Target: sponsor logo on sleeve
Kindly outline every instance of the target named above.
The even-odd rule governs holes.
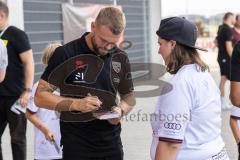
[[[182,128],[181,124],[177,123],[167,122],[164,123],[164,128],[172,130],[180,130]]]

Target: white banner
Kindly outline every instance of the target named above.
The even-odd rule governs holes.
[[[86,32],[90,32],[91,30],[91,22],[93,22],[101,9],[108,6],[113,6],[111,5],[89,4],[84,3],[82,4],[72,5],[68,3],[64,3],[63,5],[62,3],[63,23],[64,39],[64,43],[66,43],[71,41],[80,37]],[[115,6],[120,9],[121,9],[121,6]]]

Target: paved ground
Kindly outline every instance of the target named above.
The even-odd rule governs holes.
[[[137,104],[132,113],[123,119],[122,136],[125,152],[125,160],[149,160],[149,150],[151,142],[151,133],[150,118],[149,114],[153,112],[156,100],[156,97],[151,98],[137,99]],[[232,160],[237,160],[237,152],[234,140],[229,127],[229,111],[222,111],[222,133],[226,146],[229,155]],[[219,83],[219,76],[218,72],[219,72],[218,66],[216,62],[216,54],[212,53],[205,53],[202,57],[210,66],[212,75],[216,81],[216,83]],[[6,130],[4,136],[2,137],[3,145],[3,152],[5,160],[11,160],[11,151],[9,141],[8,130]],[[28,144],[28,150],[27,155],[29,160],[33,159],[33,129],[31,124],[29,124],[27,132]],[[227,92],[229,92],[229,87],[226,87]],[[139,116],[136,115],[139,113]]]
[[[156,98],[151,98],[147,99],[138,99],[138,105],[135,109],[132,114],[133,115],[131,119],[134,119],[133,121],[130,121],[130,115],[127,122],[126,118],[124,121],[122,138],[125,146],[125,154],[126,160],[149,160],[149,150],[151,142],[151,128],[149,120],[149,113],[151,113],[153,109]],[[228,124],[230,123],[228,122],[229,116],[229,111],[223,111],[222,116],[222,133],[224,141],[225,141],[227,150],[231,160],[236,160],[237,158],[237,152],[234,140],[232,135]],[[141,113],[140,119],[138,122],[137,113]],[[148,120],[146,120],[146,117],[148,117]],[[134,115],[136,115],[135,119],[134,117]]]

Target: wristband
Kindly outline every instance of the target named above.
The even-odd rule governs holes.
[[[32,89],[30,88],[24,88],[24,91],[27,92],[31,93],[32,91]]]

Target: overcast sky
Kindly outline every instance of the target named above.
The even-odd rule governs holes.
[[[164,17],[173,16],[175,15],[176,16],[180,14],[199,14],[208,16],[211,15],[230,11],[236,13],[240,13],[240,0],[162,0],[162,16]]]

